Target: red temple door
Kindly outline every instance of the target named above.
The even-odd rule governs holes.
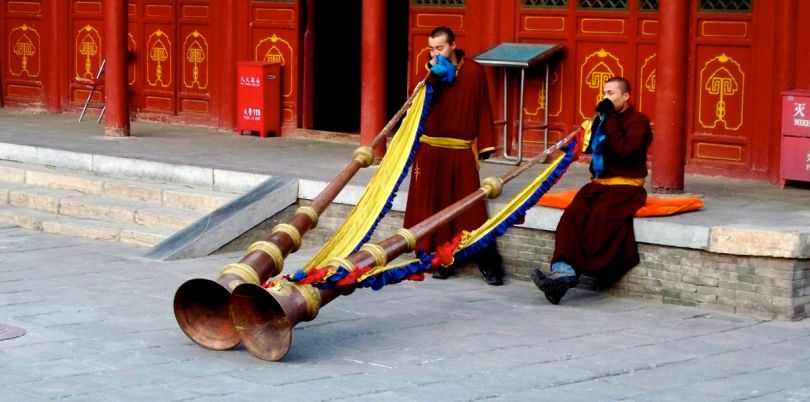
[[[755,64],[753,45],[755,41],[760,40],[760,51],[765,60],[773,58],[773,49],[764,38],[757,38],[757,25],[766,23],[774,7],[772,3],[758,2],[758,18],[754,18],[750,1],[743,0],[737,1],[700,0],[693,2],[691,29],[692,35],[689,99],[692,109],[689,124],[690,129],[687,145],[687,163],[693,171],[708,172],[719,169],[729,174],[744,174],[764,168],[765,163],[760,163],[761,167],[755,167],[755,161],[767,157],[767,148],[753,145],[762,140],[767,141],[767,122],[754,120],[757,98],[751,94],[768,92],[769,79],[752,80],[766,63]],[[766,31],[759,29],[760,34]]]
[[[603,83],[612,76],[624,76],[631,81],[633,95],[632,104],[652,119],[654,115],[657,17],[657,2],[640,0],[592,1],[520,0],[515,8],[515,37],[518,42],[565,44],[565,54],[551,63],[548,95],[544,91],[545,78],[543,69],[529,70],[524,95],[524,125],[531,127],[542,123],[544,118],[544,102],[548,97],[549,131],[549,142],[555,141],[581,122],[592,117],[594,106],[601,100]],[[530,155],[541,151],[543,144],[543,129],[529,129],[524,131],[523,147]]]
[[[281,100],[283,129],[296,127],[301,117],[301,110],[299,106],[300,92],[299,44],[301,40],[300,35],[300,2],[279,0],[271,1],[239,0],[237,4],[238,28],[237,32],[238,60],[248,60],[282,64],[282,77]]]
[[[128,72],[132,108],[140,114],[157,118],[162,115],[180,115],[183,121],[202,122],[215,121],[217,114],[216,83],[225,80],[217,80],[217,55],[226,44],[217,41],[219,27],[213,22],[217,11],[210,1],[196,0],[145,0],[141,1],[130,1],[128,10],[129,25],[128,46],[133,56]]]
[[[101,1],[84,1],[82,2],[71,2],[68,14],[67,34],[65,38],[68,51],[65,65],[68,79],[68,100],[67,105],[75,109],[83,106],[92,88],[82,80],[92,80],[96,79],[104,57],[104,22]],[[103,102],[104,96],[103,84],[95,87],[91,97],[92,102]]]
[[[0,75],[2,103],[7,104],[34,106],[43,106],[45,93],[44,88],[48,79],[46,72],[49,63],[54,63],[54,57],[48,58],[55,50],[48,39],[52,35],[51,29],[43,16],[48,13],[42,1],[15,1],[13,2],[4,2],[0,11],[0,29],[3,39],[0,48],[2,55],[0,59]]]

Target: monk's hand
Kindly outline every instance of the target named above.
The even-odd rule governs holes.
[[[436,64],[429,69],[440,78],[442,82],[448,83],[452,83],[455,77],[455,66],[446,58],[441,55],[436,55]]]
[[[615,108],[612,101],[608,98],[604,98],[603,100],[598,103],[596,107],[596,111],[606,118],[611,116],[615,114]]]

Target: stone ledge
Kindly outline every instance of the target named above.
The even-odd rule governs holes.
[[[591,278],[584,277],[580,286],[615,296],[639,298],[660,303],[690,306],[702,310],[723,312],[757,317],[762,319],[797,320],[805,318],[810,312],[810,259],[738,255],[714,252],[706,249],[681,247],[675,245],[639,243],[641,262],[617,283],[607,288],[601,286]],[[545,271],[554,248],[555,233],[551,230],[534,228],[525,225],[512,228],[498,240],[498,248],[503,258],[506,271],[510,280],[530,281],[532,270],[539,267]],[[304,240],[308,247],[318,247],[326,241],[352,209],[352,205],[333,205],[326,209],[317,228],[306,234]],[[382,221],[371,241],[379,241],[395,232],[402,224],[402,212],[392,211]],[[533,225],[543,225],[544,215],[554,215],[554,226],[562,211],[549,210],[550,214],[529,211],[527,222]],[[269,227],[291,215],[295,207],[289,208],[256,228]],[[240,240],[242,245],[261,237],[258,232],[249,232],[247,238]],[[479,276],[473,264],[466,264],[465,273]],[[667,225],[653,225],[653,230],[666,229]],[[705,237],[700,241],[707,242],[708,232],[697,231]],[[683,233],[688,233],[693,227],[684,224]],[[669,240],[661,239],[661,243],[675,243],[678,238]],[[300,199],[299,204],[307,204],[307,200]],[[227,250],[245,249],[233,246]]]
[[[217,191],[234,192],[246,192],[271,176],[224,169],[165,163],[141,159],[109,156],[6,143],[0,143],[0,160],[37,164],[70,169],[93,174],[121,176],[137,179],[157,180],[163,182],[207,187]]]
[[[637,242],[642,243],[710,251],[716,253],[752,256],[791,258],[810,258],[810,233],[790,229],[778,230],[748,225],[711,226],[682,224],[668,221],[666,217],[658,218],[635,218],[634,227]],[[527,212],[525,221],[520,227],[554,232],[562,214],[561,209],[536,206]],[[501,206],[496,204],[490,206],[490,211]]]
[[[797,231],[783,230],[776,230],[747,225],[728,225],[724,226],[712,227],[710,233],[710,246],[708,250],[716,253],[787,258],[810,258],[810,233],[802,233]]]

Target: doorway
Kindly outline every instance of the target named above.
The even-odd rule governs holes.
[[[362,0],[313,0],[313,52],[314,56],[313,71],[312,128],[318,130],[352,133],[359,133],[360,128],[361,102],[361,68]],[[386,80],[387,94],[386,104],[387,118],[392,117],[405,101],[408,95],[407,80],[408,30],[409,0],[390,0],[388,4],[387,17],[387,53],[382,56],[387,58]]]
[[[313,128],[317,130],[358,133],[360,125],[361,31],[361,23],[362,5],[361,0],[314,0],[314,28],[313,45],[314,49],[313,98]]]

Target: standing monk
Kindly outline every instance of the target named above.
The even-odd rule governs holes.
[[[556,228],[555,248],[551,261],[551,275],[546,275],[536,268],[533,274],[533,281],[552,304],[558,304],[568,289],[579,285],[579,274],[587,274],[605,282],[616,281],[640,261],[634,234],[633,223],[634,214],[646,203],[646,192],[643,186],[647,175],[647,152],[652,141],[652,130],[647,116],[635,110],[628,101],[630,96],[630,83],[622,77],[613,77],[604,84],[603,90],[604,98],[596,107],[597,116],[593,121],[590,143],[585,151],[592,154],[590,169],[592,181],[580,189],[569,206],[565,210]]]
[[[433,89],[430,111],[424,122],[424,133],[413,165],[404,222],[404,227],[411,227],[464,197],[476,191],[480,187],[477,158],[486,159],[494,152],[496,138],[484,69],[472,59],[466,58],[464,52],[456,47],[454,33],[449,27],[438,27],[431,32],[428,39],[431,59],[427,65],[431,72],[426,81]],[[464,230],[473,231],[488,219],[485,201],[481,200],[454,220],[443,226],[431,235],[420,239],[416,246],[417,251],[432,252],[440,245],[450,241]],[[501,259],[494,242],[478,254],[478,266],[487,283],[491,285],[502,285],[504,273]],[[433,278],[444,279],[456,273],[453,265],[438,269]]]

